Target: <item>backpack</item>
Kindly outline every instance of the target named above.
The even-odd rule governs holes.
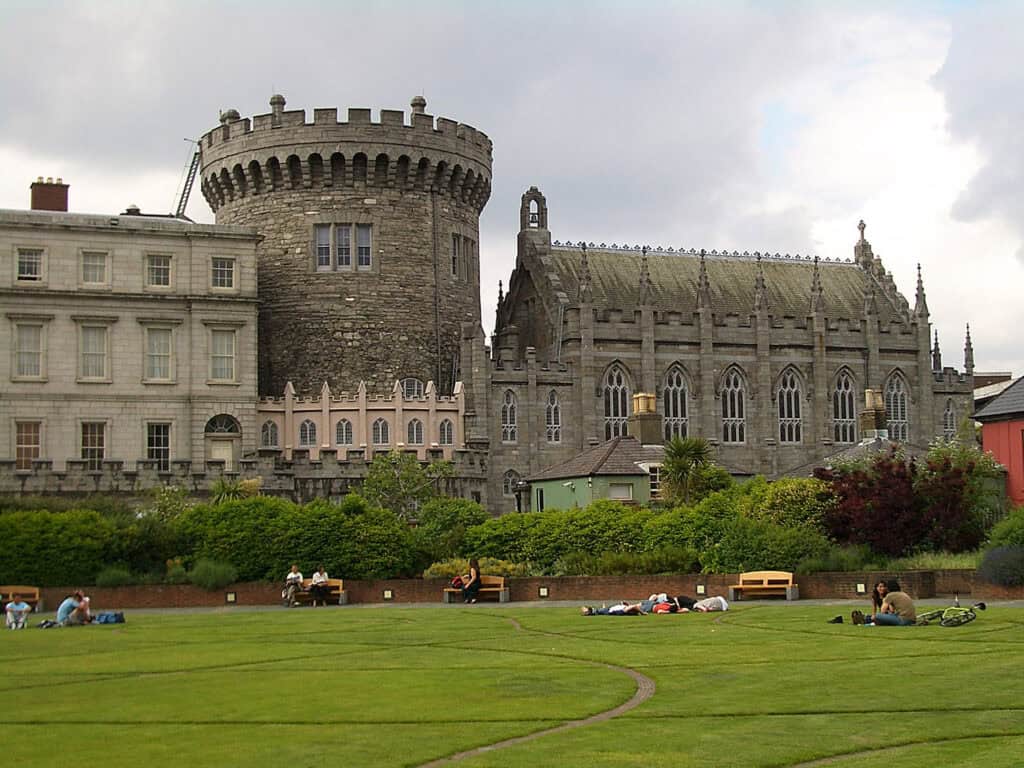
[[[104,612],[97,615],[95,621],[98,624],[116,624],[125,623],[125,618],[123,612]]]
[[[464,587],[463,579],[457,575],[451,581],[451,587],[455,589],[460,589]]]

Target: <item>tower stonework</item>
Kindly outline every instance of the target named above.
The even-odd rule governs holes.
[[[202,190],[219,223],[253,226],[263,236],[257,250],[259,273],[259,390],[262,395],[280,396],[289,380],[300,395],[318,392],[326,380],[333,391],[354,391],[362,380],[370,392],[389,392],[396,380],[434,381],[440,393],[451,393],[458,374],[462,322],[480,323],[479,217],[491,192],[492,143],[486,135],[469,126],[426,114],[423,97],[413,99],[409,124],[403,111],[383,110],[375,123],[369,109],[348,109],[347,121],[339,123],[337,109],[315,109],[310,124],[304,110],[285,110],[284,96],[273,96],[270,113],[242,119],[234,109],[221,114],[221,125],[200,138]]]

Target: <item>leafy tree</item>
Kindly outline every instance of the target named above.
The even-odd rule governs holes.
[[[385,454],[377,454],[371,463],[363,488],[364,495],[370,503],[393,512],[401,518],[407,520],[416,517],[418,510],[429,501],[439,495],[440,480],[453,475],[453,467],[450,461],[435,461],[425,466],[411,453],[392,451]]]
[[[480,504],[466,499],[446,497],[439,497],[427,502],[419,512],[415,534],[418,542],[418,546],[426,561],[432,563],[450,558],[461,549],[467,528],[484,523],[490,516]]]
[[[690,504],[691,488],[692,482],[700,470],[711,461],[711,446],[704,438],[675,436],[665,444],[665,458],[661,469],[662,477],[662,487],[669,498],[684,504]]]

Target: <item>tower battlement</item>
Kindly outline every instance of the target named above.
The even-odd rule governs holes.
[[[411,114],[398,110],[380,110],[378,121],[373,121],[371,109],[349,108],[346,121],[339,122],[338,109],[313,109],[313,122],[307,122],[305,110],[284,110],[284,97],[274,96],[271,100],[272,112],[243,119],[235,109],[221,113],[221,125],[205,133],[199,141],[202,155],[202,191],[214,212],[238,199],[280,190],[332,188],[381,188],[399,191],[410,190],[446,193],[456,204],[468,205],[481,212],[489,197],[491,188],[492,143],[486,134],[466,124],[427,114],[422,98],[414,99]]]

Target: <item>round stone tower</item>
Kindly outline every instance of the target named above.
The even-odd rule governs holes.
[[[362,380],[370,392],[388,392],[397,380],[434,381],[440,393],[450,393],[457,375],[461,322],[480,320],[479,271],[479,218],[491,191],[492,144],[489,137],[469,126],[426,114],[424,98],[413,98],[409,124],[403,111],[381,110],[379,122],[372,121],[370,109],[348,109],[347,121],[339,123],[337,109],[316,109],[310,124],[303,110],[286,111],[284,96],[272,96],[270,113],[243,120],[235,109],[223,112],[219,126],[200,138],[202,190],[219,223],[255,226],[263,238],[258,247],[260,394],[280,396],[288,380],[301,395],[319,392],[325,380],[333,390],[353,391]]]

